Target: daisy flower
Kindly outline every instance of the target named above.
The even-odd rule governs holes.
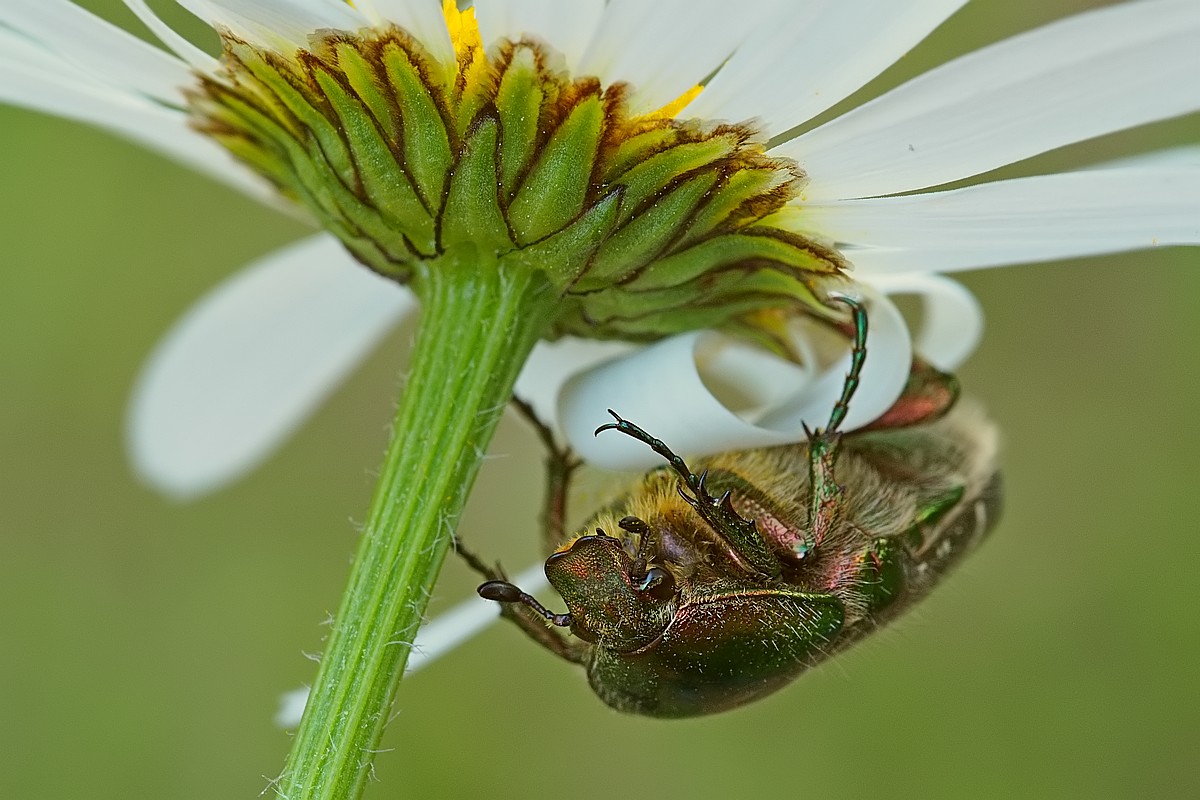
[[[349,680],[353,708],[321,704],[300,731],[288,785],[358,791],[367,773],[358,757],[378,739],[387,702],[413,634],[452,525],[504,402],[515,385],[592,463],[638,468],[648,455],[631,441],[589,436],[606,406],[615,406],[681,450],[696,454],[785,442],[828,413],[845,370],[841,360],[821,358],[792,326],[796,318],[838,320],[826,293],[853,290],[872,307],[871,359],[846,427],[867,424],[899,397],[916,353],[938,369],[952,370],[970,353],[981,332],[981,315],[969,293],[940,273],[1200,241],[1200,158],[1189,148],[1068,173],[956,184],[1056,148],[1200,109],[1200,7],[1192,0],[1141,0],[1081,14],[963,56],[829,121],[811,124],[881,73],[956,11],[966,0],[746,0],[730,15],[727,3],[618,0],[480,0],[473,5],[402,0],[177,0],[221,35],[222,54],[213,58],[164,24],[143,0],[124,1],[167,49],[156,48],[62,0],[9,0],[0,13],[0,99],[109,128],[319,226],[325,231],[257,263],[200,302],[154,353],[136,393],[130,423],[134,461],[154,483],[182,495],[207,491],[249,469],[292,430],[390,326],[421,300],[424,310],[411,377],[351,585],[322,668]],[[917,293],[925,302],[924,327],[912,335],[888,297]],[[737,384],[754,419],[733,412],[708,389],[720,380]],[[748,339],[803,359],[796,368],[742,344]],[[583,352],[571,337],[610,342]],[[608,362],[632,342],[650,346]],[[534,351],[542,337],[564,341]]]
[[[623,83],[631,114],[666,109],[683,121],[734,122],[769,145],[764,155],[794,162],[802,185],[772,219],[781,229],[833,247],[856,280],[888,291],[920,294],[933,316],[918,334],[918,352],[948,371],[970,354],[982,326],[979,311],[965,290],[934,273],[1197,242],[1196,153],[1185,149],[1063,175],[1043,175],[939,191],[941,187],[1067,144],[1196,110],[1200,102],[1194,46],[1200,9],[1185,1],[1127,3],[1074,17],[964,56],[821,126],[803,127],[878,75],[964,4],[958,0],[905,3],[759,3],[730,24],[712,25],[722,6],[647,9],[634,2],[510,0],[476,4],[481,66],[524,38],[568,76],[597,76],[603,89]],[[189,497],[219,487],[256,465],[302,421],[390,328],[417,306],[411,295],[361,270],[335,236],[325,232],[264,258],[205,298],[168,335],[149,362],[130,408],[130,451],[142,476],[169,493]],[[795,437],[797,418],[820,417],[837,388],[842,364],[825,365],[820,376],[711,333],[690,333],[590,373],[585,368],[632,348],[620,344],[570,341],[536,348],[517,389],[592,461],[610,467],[642,468],[651,462],[632,442],[589,435],[605,408],[616,405],[685,451],[700,453],[779,443]],[[198,129],[193,105],[199,77],[225,87],[221,64],[170,29],[140,0],[125,3],[174,54],[150,46],[65,0],[16,0],[0,10],[0,99],[101,126],[162,152],[272,206],[296,213],[278,191]],[[245,46],[288,54],[309,49],[316,31],[380,32],[397,25],[444,65],[466,52],[461,16],[449,17],[432,2],[370,0],[350,5],[333,0],[192,0],[179,3]],[[866,385],[847,427],[867,423],[895,400],[912,343],[883,297]],[[728,409],[709,387],[733,380],[747,390],[743,403],[760,411],[755,425]]]

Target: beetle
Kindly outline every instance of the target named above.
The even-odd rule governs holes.
[[[569,611],[556,614],[467,551],[459,552],[489,580],[478,588],[479,595],[502,603],[502,613],[548,651],[585,668],[591,687],[604,702],[621,711],[660,717],[687,717],[732,709],[776,691],[811,666],[843,650],[907,610],[994,527],[1002,498],[995,427],[974,404],[957,403],[957,383],[949,376],[916,382],[873,429],[844,434],[839,429],[859,382],[866,355],[867,313],[858,301],[838,295],[850,309],[853,323],[852,363],[828,423],[799,444],[719,454],[697,462],[698,473],[664,443],[619,415],[595,432],[616,431],[648,445],[666,461],[591,518],[580,534],[562,536],[568,480],[577,463],[543,426],[539,430],[551,449],[545,573]],[[928,404],[931,386],[940,391],[941,403]]]

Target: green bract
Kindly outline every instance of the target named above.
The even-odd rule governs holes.
[[[768,157],[747,126],[678,121],[667,111],[639,116],[628,113],[627,87],[570,77],[552,68],[553,58],[535,43],[508,43],[489,59],[477,41],[457,42],[458,66],[451,71],[431,58],[417,41],[396,29],[312,37],[310,50],[280,55],[224,33],[224,72],[190,97],[198,126],[308,209],[367,266],[404,283],[413,278],[417,266],[463,246],[510,267],[540,271],[562,297],[547,333],[644,340],[699,327],[745,327],[748,315],[765,308],[816,306],[815,281],[838,272],[842,261],[834,250],[763,221],[797,196],[805,177],[793,161]]]

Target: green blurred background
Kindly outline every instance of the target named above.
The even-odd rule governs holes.
[[[988,338],[960,376],[1003,424],[1009,500],[993,539],[930,600],[894,628],[759,705],[715,718],[669,723],[617,716],[593,698],[581,675],[536,649],[511,629],[495,628],[404,684],[369,796],[754,797],[1200,797],[1199,621],[1200,417],[1196,414],[1200,344],[1200,250],[1165,250],[966,274],[989,314]],[[210,498],[184,505],[165,501],[132,478],[122,451],[122,420],[130,384],[154,342],[195,298],[247,261],[305,233],[298,225],[131,145],[71,123],[0,108],[0,600],[0,798],[227,798],[255,796],[281,765],[290,739],[271,723],[280,693],[311,680],[327,614],[336,607],[372,484],[411,331],[398,330],[307,427],[253,476]],[[534,559],[541,472],[535,439],[516,419],[506,419],[466,515],[463,536],[519,567]],[[866,94],[987,41],[1097,3],[978,0]],[[1200,140],[1196,116],[1049,155],[1005,174],[1057,169],[1129,152]],[[469,593],[474,579],[452,562],[437,593],[442,606]],[[111,0],[85,4],[126,25],[132,17]]]

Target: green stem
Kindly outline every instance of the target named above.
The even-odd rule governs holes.
[[[413,285],[422,300],[423,311],[406,388],[396,414],[393,433],[357,556],[299,730],[275,791],[289,800],[341,800],[360,797],[434,582],[445,557],[453,531],[495,427],[526,357],[549,323],[556,296],[539,272],[510,270],[461,253],[447,255],[419,269]]]

